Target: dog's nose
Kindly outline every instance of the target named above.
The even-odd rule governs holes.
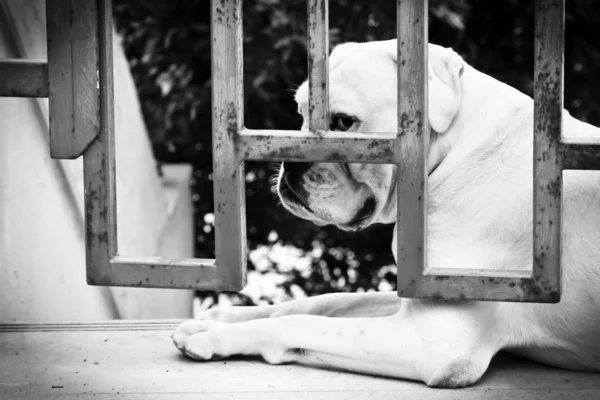
[[[309,170],[312,164],[313,163],[307,162],[284,162],[283,161],[282,166],[284,173],[293,174],[291,175],[299,176],[297,177],[302,176],[305,172]]]

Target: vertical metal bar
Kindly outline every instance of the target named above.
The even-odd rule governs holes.
[[[231,290],[241,290],[246,282],[246,236],[244,178],[244,163],[239,161],[236,156],[236,141],[243,124],[243,56],[241,0],[213,0],[211,5],[212,19],[211,31],[212,39],[212,116],[213,142],[213,169],[215,212],[216,255],[218,275],[227,283],[231,285]]]
[[[426,266],[427,198],[427,169],[426,156],[429,144],[429,129],[427,117],[427,76],[428,66],[427,53],[428,35],[427,30],[428,0],[398,0],[398,21],[397,25],[398,49],[398,115],[397,204],[398,210],[397,229],[398,251],[397,255],[399,296],[403,296],[402,288],[409,286],[411,282],[419,281]]]
[[[86,250],[87,280],[89,284],[100,285],[112,284],[113,271],[109,259],[117,253],[117,227],[116,196],[114,118],[114,96],[112,30],[112,0],[98,0],[98,6],[99,28],[97,33],[99,37],[100,121],[100,135],[87,149],[84,156],[85,212],[86,220]]]
[[[328,45],[329,41],[328,26],[328,0],[308,0],[308,61],[309,83],[309,128],[311,132],[321,131],[325,131],[329,130],[328,93]]]
[[[534,223],[533,276],[535,280],[544,281],[544,287],[554,287],[560,296],[561,274],[561,231],[562,169],[560,153],[560,144],[562,133],[564,53],[564,0],[535,0],[534,89]]]
[[[98,41],[97,0],[47,0],[47,24],[50,132],[50,153],[53,158],[73,159],[79,157],[99,133],[98,97],[97,82],[98,54],[97,55]]]

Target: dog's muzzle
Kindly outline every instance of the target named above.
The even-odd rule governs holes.
[[[313,212],[308,204],[308,193],[302,185],[303,176],[311,167],[312,163],[287,162],[283,162],[281,168],[282,177],[279,189],[281,195],[284,199],[309,211]]]

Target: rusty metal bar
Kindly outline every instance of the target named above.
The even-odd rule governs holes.
[[[115,284],[115,272],[110,263],[110,258],[117,253],[117,226],[116,195],[114,117],[114,94],[112,32],[112,0],[99,0],[98,18],[99,52],[99,69],[100,97],[99,101],[100,119],[100,135],[86,150],[84,156],[85,215],[86,223],[86,251],[87,283],[94,285],[110,285]],[[56,7],[56,3],[49,1],[47,7]],[[48,14],[52,14],[54,8],[48,8]]]
[[[410,59],[416,58],[415,64],[421,62],[420,45],[427,40],[420,22],[426,21],[426,5],[417,1],[399,0],[399,90],[400,94],[399,131],[405,136],[400,146],[401,160],[407,158],[411,161],[399,165],[399,179],[406,181],[398,189],[399,218],[398,227],[398,294],[402,297],[426,298],[554,303],[560,301],[560,213],[562,182],[562,162],[573,157],[572,165],[596,164],[598,154],[591,152],[591,144],[575,144],[561,145],[562,118],[564,2],[556,0],[536,0],[535,98],[534,225],[535,238],[533,267],[531,271],[513,270],[501,271],[426,267],[426,238],[425,194],[422,189],[427,183],[422,155],[427,145],[426,125],[418,117],[427,115],[426,104],[422,104],[426,90],[426,64],[411,68]],[[566,153],[578,148],[578,154]],[[422,82],[423,87],[417,86],[416,82]]]
[[[159,257],[137,257],[115,256],[110,260],[114,275],[114,285],[122,286],[189,289],[226,291],[231,289],[231,284],[222,280],[214,259],[170,259]]]
[[[47,27],[50,133],[50,154],[52,158],[71,159],[79,157],[99,133],[100,125],[98,109],[99,96],[97,86],[98,50],[98,19],[97,0],[47,0]]]
[[[600,170],[600,143],[571,143],[561,142],[559,148],[559,153],[561,158],[562,169],[594,170]]]
[[[207,259],[189,259],[175,260],[158,257],[129,257],[117,255],[117,227],[115,153],[114,97],[112,34],[112,17],[111,0],[99,0],[99,42],[100,112],[101,130],[100,135],[84,153],[84,171],[86,222],[86,246],[87,282],[92,285],[99,285],[224,290],[232,290],[232,285],[222,279],[222,273],[215,266],[215,260]]]
[[[49,86],[48,81],[48,67],[47,62],[35,60],[15,59],[2,59],[0,62],[0,97],[48,97]]]
[[[218,261],[217,271],[222,281],[229,285],[227,290],[241,290],[246,284],[246,231],[245,208],[245,182],[244,163],[237,160],[236,141],[239,132],[243,126],[243,50],[241,0],[213,0],[211,5],[212,17],[211,32],[212,42],[212,118],[213,140],[213,166],[215,213],[216,257]]]
[[[398,165],[397,205],[398,209],[397,225],[398,296],[409,297],[415,294],[411,289],[411,282],[421,279],[427,264],[426,241],[427,219],[427,157],[429,145],[429,126],[427,118],[428,62],[427,56],[428,34],[427,28],[428,10],[428,1],[398,0],[397,12],[398,74],[398,152],[396,161]]]
[[[564,56],[564,0],[535,0],[534,82],[534,161],[533,172],[534,176],[533,259],[533,279],[543,291],[555,293],[556,302],[560,299],[561,285],[561,237],[562,169],[560,151],[560,143],[562,135]]]
[[[309,84],[309,130],[316,134],[317,130],[326,131],[329,129],[329,114],[328,109],[329,105],[328,92],[328,45],[329,41],[328,28],[328,0],[308,0],[308,62]]]
[[[352,162],[375,163],[395,163],[396,134],[390,133],[368,134],[353,134],[349,132],[338,133],[334,132],[327,133],[324,138],[305,131],[269,130],[255,130],[243,129],[238,138],[238,161],[245,160],[257,160],[310,162]]]
[[[242,125],[242,69],[241,2],[237,0],[222,0],[213,2],[213,99],[215,218],[219,267],[215,267],[215,259],[187,259],[175,260],[158,257],[128,257],[118,255],[117,232],[115,153],[114,96],[112,40],[112,17],[111,0],[98,0],[99,37],[100,135],[84,152],[84,171],[86,226],[86,259],[88,284],[95,285],[128,286],[218,290],[241,290],[245,284],[246,252],[244,202],[244,179],[243,165],[236,160],[235,140]]]
[[[88,280],[91,284],[130,286],[240,290],[245,283],[246,245],[245,233],[244,160],[265,160],[394,163],[398,165],[398,294],[402,297],[515,301],[555,302],[560,299],[560,208],[562,167],[596,167],[598,160],[597,143],[562,143],[561,139],[564,11],[564,1],[538,0],[536,4],[536,18],[535,135],[536,246],[533,272],[518,270],[486,270],[427,268],[426,251],[427,157],[429,138],[427,115],[427,1],[398,0],[398,134],[342,134],[328,132],[327,95],[327,2],[317,0],[309,2],[310,99],[311,132],[291,131],[256,131],[243,128],[241,0],[214,0],[212,5],[213,155],[218,266],[208,259],[173,260],[156,257],[137,258],[117,256],[114,154],[114,131],[110,0],[98,0],[100,5],[100,85],[101,135],[85,152],[85,169],[88,266]]]

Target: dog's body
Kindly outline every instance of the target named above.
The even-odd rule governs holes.
[[[399,299],[395,293],[333,294],[271,306],[209,310],[198,320],[183,323],[173,336],[177,348],[194,358],[201,359],[238,354],[260,354],[270,363],[295,362],[423,381],[432,386],[460,387],[474,383],[484,373],[493,355],[503,348],[560,368],[600,371],[600,181],[600,172],[565,171],[563,198],[563,294],[560,304],[457,302]],[[429,120],[433,131],[429,157],[428,242],[428,267],[447,268],[530,269],[532,261],[532,211],[533,101],[529,97],[467,65],[455,52],[430,44],[429,49]],[[335,224],[343,229],[354,230],[375,222],[396,222],[395,167],[387,165],[284,164],[279,178],[279,191],[283,204],[297,215],[320,224]],[[361,44],[350,43],[336,47],[330,58],[330,107],[333,129],[366,132],[396,132],[397,122],[396,40]],[[574,119],[564,111],[564,132],[567,137],[600,139],[600,129]],[[308,102],[307,84],[301,85],[296,96],[300,111],[307,122]],[[391,248],[396,252],[396,237]]]

